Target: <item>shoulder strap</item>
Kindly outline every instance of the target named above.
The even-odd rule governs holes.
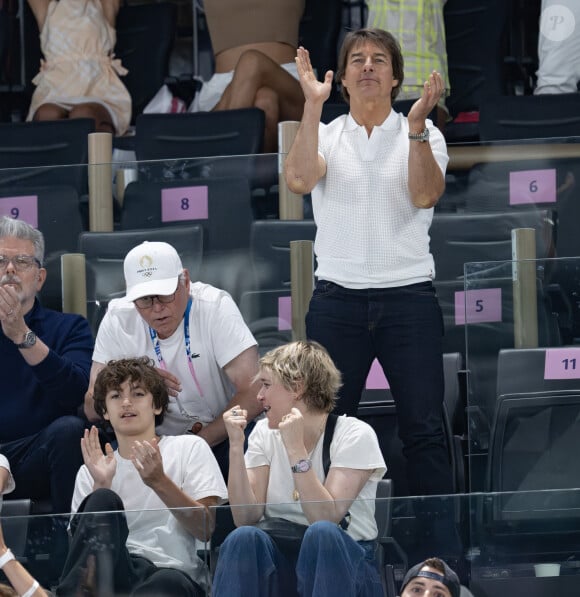
[[[330,446],[333,436],[336,424],[338,417],[336,414],[330,413],[327,418],[324,434],[323,443],[323,452],[322,456],[323,466],[325,477],[327,476],[329,471],[331,462],[330,457]]]
[[[331,462],[330,455],[330,445],[333,437],[338,415],[330,413],[327,418],[324,434],[323,443],[323,452],[322,456],[325,479],[328,474]],[[346,515],[338,524],[341,528],[346,531],[350,523],[350,514],[348,511]]]

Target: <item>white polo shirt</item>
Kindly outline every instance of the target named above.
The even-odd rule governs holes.
[[[319,129],[319,153],[326,162],[327,172],[312,191],[313,212],[317,227],[315,250],[318,262],[317,277],[352,289],[395,287],[431,280],[435,275],[434,261],[429,251],[429,231],[434,209],[417,209],[411,202],[408,185],[409,130],[407,118],[392,110],[381,126],[375,127],[369,137],[364,126],[359,126],[350,114],[341,116],[327,125],[321,123]],[[430,136],[430,144],[436,161],[444,176],[448,158],[445,141],[439,130],[427,119]]]

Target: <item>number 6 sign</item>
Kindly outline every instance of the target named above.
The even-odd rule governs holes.
[[[551,203],[556,202],[556,169],[543,169],[541,170],[519,171],[509,173],[509,201],[510,205],[537,203]]]

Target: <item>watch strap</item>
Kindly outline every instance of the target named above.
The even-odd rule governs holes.
[[[428,140],[429,138],[429,130],[426,126],[423,131],[420,133],[415,134],[409,132],[408,136],[409,140],[419,141],[420,142],[424,142]]]

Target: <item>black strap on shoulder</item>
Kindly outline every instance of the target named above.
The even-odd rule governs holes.
[[[325,476],[326,477],[329,471],[331,462],[330,455],[330,445],[333,437],[336,424],[338,417],[336,414],[330,413],[327,418],[324,434],[323,443],[323,451],[322,456],[323,468]]]
[[[333,437],[336,424],[338,417],[336,414],[330,413],[327,418],[324,434],[323,443],[323,452],[322,457],[325,479],[329,471],[331,462],[330,455],[330,445]],[[350,512],[347,512],[346,516],[339,522],[339,526],[346,531],[350,523]]]

